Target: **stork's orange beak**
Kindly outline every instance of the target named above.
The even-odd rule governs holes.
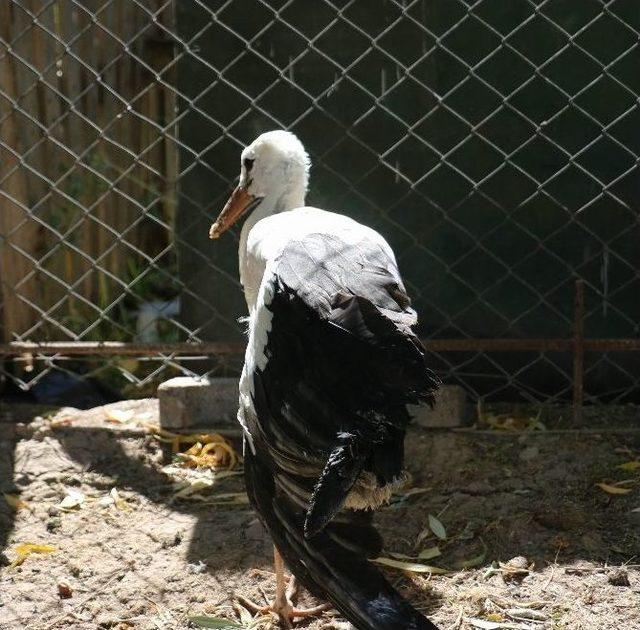
[[[210,239],[216,239],[231,227],[247,210],[251,206],[261,200],[248,193],[244,187],[238,186],[235,189],[216,220],[212,225],[209,232]]]

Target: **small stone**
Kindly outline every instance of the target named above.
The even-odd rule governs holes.
[[[60,517],[54,517],[49,519],[48,519],[46,523],[46,527],[47,531],[52,532],[56,531],[58,529],[62,526],[62,521]]]
[[[522,556],[517,556],[509,560],[506,564],[510,567],[516,569],[528,569],[529,563],[526,557]]]
[[[186,567],[187,573],[198,574],[205,573],[207,569],[207,565],[200,560],[196,563],[189,563]]]
[[[182,541],[183,537],[183,533],[179,530],[174,532],[168,531],[160,532],[160,534],[156,537],[158,542],[160,543],[162,549],[167,549],[179,545]]]
[[[628,574],[625,569],[619,569],[612,572],[608,575],[608,583],[614,586],[625,587],[629,587],[630,585]]]
[[[565,531],[572,531],[579,530],[587,524],[588,519],[583,510],[575,506],[567,505],[561,510],[554,510],[545,505],[541,505],[534,517],[536,521],[545,527],[551,529]]]
[[[502,570],[502,577],[505,582],[520,582],[529,575],[529,561],[523,556],[517,556],[505,563],[499,563]]]
[[[73,591],[70,585],[67,582],[63,581],[58,583],[57,587],[58,591],[58,596],[62,599],[72,598]]]

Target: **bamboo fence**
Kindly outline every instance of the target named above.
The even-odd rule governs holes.
[[[135,2],[82,2],[25,0],[25,11],[14,3],[0,3],[0,33],[11,49],[0,50],[0,133],[6,146],[0,148],[0,276],[2,291],[2,330],[5,341],[12,341],[18,331],[22,338],[59,339],[91,338],[85,327],[91,321],[97,338],[105,308],[114,310],[126,297],[128,284],[140,274],[140,251],[152,255],[164,248],[172,235],[147,218],[151,212],[170,225],[173,221],[177,172],[177,151],[169,133],[176,110],[175,94],[148,69],[165,67],[173,54],[171,46]],[[158,12],[159,23],[171,27],[173,11]],[[151,0],[147,9],[159,10],[163,2]],[[109,330],[109,338],[119,338],[117,324]]]

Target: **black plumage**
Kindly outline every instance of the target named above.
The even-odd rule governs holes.
[[[404,434],[410,419],[407,403],[431,403],[439,381],[426,365],[424,349],[411,329],[416,317],[389,253],[377,245],[357,246],[326,234],[312,234],[288,244],[263,282],[273,283],[272,299],[265,306],[272,314],[265,352],[267,359],[264,369],[253,369],[253,408],[244,413],[253,448],[247,448],[245,463],[248,493],[290,569],[310,591],[334,604],[356,627],[364,630],[435,629],[434,625],[399,596],[369,559],[381,553],[382,541],[371,523],[371,511],[351,508],[380,503],[380,496],[403,476]]]

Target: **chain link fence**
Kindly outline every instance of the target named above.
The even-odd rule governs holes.
[[[392,245],[421,318],[421,335],[431,341],[434,363],[446,381],[461,383],[475,398],[560,402],[583,390],[586,401],[625,402],[637,400],[640,246],[638,156],[640,152],[640,13],[634,0],[467,0],[305,1],[301,0],[13,0],[0,4],[0,268],[4,379],[23,389],[47,389],[55,373],[82,374],[126,395],[145,394],[170,375],[235,373],[241,362],[242,333],[236,319],[246,311],[237,278],[237,233],[214,244],[207,240],[208,228],[237,177],[240,149],[262,131],[282,127],[297,132],[312,156],[310,204],[347,213],[384,233]]]

